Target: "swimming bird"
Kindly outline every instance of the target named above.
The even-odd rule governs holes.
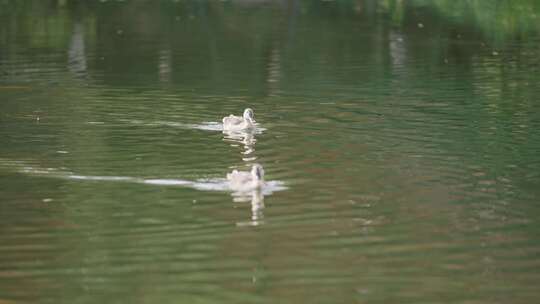
[[[246,108],[243,113],[243,117],[231,115],[223,118],[223,130],[228,131],[235,131],[255,128],[255,124],[254,113],[252,109]]]
[[[241,192],[246,192],[255,190],[261,188],[264,184],[264,171],[261,165],[255,164],[249,172],[243,171],[234,170],[226,176],[229,183],[229,186],[232,191]]]

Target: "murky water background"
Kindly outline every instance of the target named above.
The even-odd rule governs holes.
[[[231,1],[105,1],[82,4],[75,1],[3,1],[0,5],[0,303],[529,303],[540,301],[540,189],[540,38],[540,9],[536,1],[497,2],[439,1],[429,5],[421,1]],[[240,195],[228,191],[224,177],[234,169],[248,170],[254,162],[263,165],[268,183],[265,191]],[[252,107],[262,130],[247,134],[222,134],[220,118],[231,113],[240,114],[245,107]]]

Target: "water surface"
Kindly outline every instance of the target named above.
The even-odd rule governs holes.
[[[501,1],[497,4],[465,1],[438,1],[430,6],[422,1],[161,1],[103,1],[84,4],[74,1],[3,1],[0,7],[0,303],[528,303],[539,302],[540,262],[540,189],[540,52],[540,9],[536,1]],[[254,163],[263,165],[269,186],[264,191],[238,194],[229,190],[224,176],[233,170],[249,170]],[[241,113],[246,106],[254,109],[260,128],[256,133],[224,134],[219,123],[224,115]]]

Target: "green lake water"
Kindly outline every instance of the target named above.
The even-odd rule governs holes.
[[[540,3],[536,1],[292,1],[20,1],[0,0],[0,303],[458,303],[477,304],[540,303]],[[246,171],[256,162],[264,167],[266,183],[262,190],[245,193],[230,192],[225,176],[234,169]],[[254,109],[259,128],[256,132],[222,133],[220,123],[223,116],[241,113],[246,106]]]

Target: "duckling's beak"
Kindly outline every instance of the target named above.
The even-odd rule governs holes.
[[[254,122],[255,122],[254,116],[254,112],[250,109],[246,109],[243,116],[244,116],[245,119],[248,119]]]

